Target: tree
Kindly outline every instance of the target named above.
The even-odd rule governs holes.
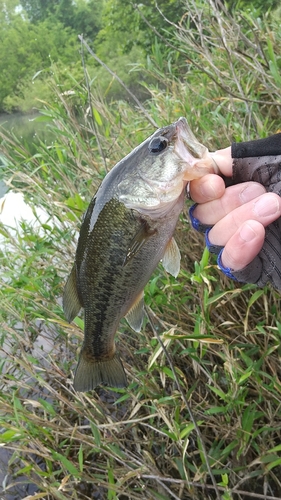
[[[13,21],[1,25],[0,38],[0,71],[1,75],[0,86],[0,110],[3,109],[3,101],[8,96],[20,92],[24,82],[31,81],[34,74],[50,67],[53,62],[60,61],[70,67],[76,61],[80,59],[76,35],[69,28],[65,28],[61,23],[57,22],[53,24],[48,20],[34,25],[25,20],[19,13],[14,17]]]
[[[20,3],[27,15],[29,20],[33,23],[43,21],[48,17],[53,14],[55,14],[56,10],[60,3],[60,0],[20,0]]]
[[[12,22],[13,22],[14,17],[18,16],[16,8],[18,7],[18,1],[16,0],[0,0],[0,24],[1,28]]]
[[[102,22],[103,26],[97,38],[96,47],[98,52],[103,51],[103,43],[114,46],[114,42],[118,41],[118,49],[123,53],[129,53],[133,46],[137,45],[143,49],[148,54],[156,36],[155,31],[146,23],[145,18],[159,33],[164,34],[174,29],[169,22],[178,23],[185,11],[184,1],[178,0],[159,0],[156,2],[149,0],[145,0],[140,3],[135,5],[129,0],[107,0],[104,7]]]
[[[87,37],[93,39],[95,38],[101,26],[101,15],[103,0],[78,0],[74,1],[70,0],[20,0],[21,5],[25,11],[31,23],[36,23],[51,19],[54,24],[57,20],[66,27],[70,28],[77,34],[83,34]]]
[[[279,0],[225,0],[225,4],[232,12],[238,9],[247,10],[258,9],[261,13],[265,13],[271,10],[271,11],[275,9],[280,4]]]

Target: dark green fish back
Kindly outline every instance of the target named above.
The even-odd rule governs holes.
[[[176,214],[171,213],[171,217],[161,221],[154,221],[134,210],[128,209],[116,199],[112,197],[100,210],[93,202],[89,207],[81,228],[76,257],[77,290],[80,302],[84,306],[85,335],[80,357],[74,380],[74,388],[81,391],[89,390],[100,384],[106,384],[122,387],[126,385],[126,377],[120,360],[115,351],[114,337],[121,318],[125,316],[143,290],[151,274],[157,265],[174,230],[178,216],[178,208]],[[90,222],[96,209],[99,212],[92,230]]]
[[[149,232],[146,221],[137,212],[128,209],[121,203],[113,198],[105,204],[98,217],[92,232],[90,234],[88,224],[81,229],[77,252],[77,280],[78,294],[85,310],[85,336],[84,347],[97,359],[112,356],[113,338],[121,317],[125,314],[133,301],[143,288],[143,281],[139,275],[143,273],[145,257],[127,261],[128,250],[136,235],[142,236],[142,230]]]

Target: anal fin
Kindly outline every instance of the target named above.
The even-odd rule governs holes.
[[[66,318],[69,323],[76,317],[80,310],[82,306],[79,299],[77,290],[76,273],[76,268],[74,263],[74,265],[67,281],[64,289],[63,300],[63,307],[64,313]]]
[[[142,291],[140,295],[137,298],[125,317],[132,329],[136,331],[136,332],[140,332],[142,326],[144,314],[144,292]]]
[[[166,247],[164,255],[162,259],[162,264],[164,268],[167,272],[175,277],[177,277],[179,273],[180,269],[180,263],[181,257],[179,249],[177,244],[173,237]]]

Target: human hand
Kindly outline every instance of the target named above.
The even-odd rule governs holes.
[[[211,154],[218,168],[217,169],[224,179],[218,175],[205,176],[190,183],[190,192],[191,196],[197,204],[191,208],[191,217],[193,226],[197,229],[206,232],[206,242],[210,250],[218,254],[217,262],[222,271],[228,276],[241,282],[254,283],[261,287],[269,282],[277,289],[281,291],[281,174],[280,134],[273,136],[273,151],[266,138],[250,143],[242,143],[238,151],[238,159],[232,159],[232,148],[229,147]],[[249,146],[255,156],[249,157]],[[270,148],[271,154],[265,154]],[[230,180],[226,186],[224,181]]]
[[[257,182],[246,182],[225,188],[225,184],[222,178],[216,175],[207,175],[190,183],[190,196],[198,204],[192,214],[201,223],[212,227],[208,234],[209,243],[213,246],[218,247],[218,251],[223,248],[219,263],[224,270],[238,271],[244,269],[260,252],[264,243],[266,227],[281,216],[281,199],[277,194],[267,193],[265,188]],[[231,165],[225,163],[224,174],[231,175]],[[219,167],[220,163],[216,160]]]

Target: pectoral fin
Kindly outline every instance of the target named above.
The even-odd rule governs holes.
[[[144,314],[144,292],[142,291],[140,295],[137,298],[133,305],[130,309],[125,317],[132,329],[136,331],[136,332],[140,332],[142,325]]]
[[[180,268],[180,261],[181,257],[179,249],[177,244],[173,237],[169,242],[166,248],[164,255],[162,259],[162,264],[166,271],[175,277],[179,274]]]
[[[156,232],[156,229],[150,227],[147,221],[143,219],[141,227],[132,240],[128,248],[126,257],[125,257],[123,266],[127,265],[130,260],[138,253],[144,244],[148,239],[150,237]]]
[[[64,289],[63,300],[63,308],[65,316],[68,322],[71,322],[79,312],[82,306],[79,299],[77,290],[76,273],[76,269],[75,265],[74,265],[68,279]]]

